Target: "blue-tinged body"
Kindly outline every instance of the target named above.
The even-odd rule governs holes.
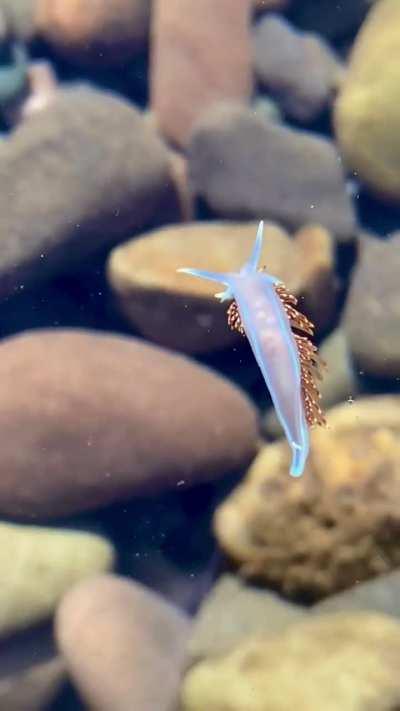
[[[290,472],[292,476],[300,476],[303,472],[309,449],[309,435],[302,393],[301,370],[298,350],[287,314],[275,288],[279,280],[263,272],[257,270],[262,247],[263,223],[259,225],[253,253],[249,261],[238,273],[222,274],[191,269],[179,269],[183,272],[222,283],[227,287],[225,291],[216,295],[221,301],[235,299],[243,327],[272,398],[276,412],[292,450],[292,461]]]

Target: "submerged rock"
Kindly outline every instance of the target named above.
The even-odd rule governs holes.
[[[183,146],[187,144],[194,122],[216,103],[222,100],[241,100],[245,102],[250,98],[252,86],[251,49],[249,22],[253,0],[204,0],[200,3],[195,0],[185,0],[185,11],[180,0],[158,0],[155,3],[152,36],[151,103],[163,134],[174,143]]]
[[[114,576],[99,576],[74,588],[65,596],[57,613],[56,626],[56,636],[72,679],[84,701],[91,709],[127,711],[171,711],[177,695],[180,675],[183,667],[187,639],[190,627],[188,617],[148,589],[136,583]]]
[[[299,480],[289,477],[290,452],[286,441],[265,446],[255,460],[244,480],[216,511],[214,526],[220,546],[237,565],[241,576],[254,578],[277,588],[290,597],[303,596],[318,599],[389,571],[400,565],[400,397],[376,396],[337,406],[327,413],[328,428],[312,431],[310,454],[304,475]]]
[[[239,336],[228,328],[226,312],[228,306],[215,299],[216,285],[211,282],[195,279],[176,272],[179,267],[190,266],[224,272],[239,270],[248,259],[252,250],[258,223],[200,222],[163,228],[130,241],[114,249],[108,263],[108,276],[122,309],[134,327],[148,338],[164,345],[190,352],[208,352],[237,342]],[[267,271],[280,278],[293,293],[304,297],[304,308],[315,321],[318,327],[328,324],[335,307],[333,240],[327,231],[314,225],[307,226],[292,238],[276,225],[267,223],[264,228],[265,232],[264,246],[261,263],[266,265]]]
[[[3,341],[0,347],[0,379],[2,394],[0,413],[0,429],[4,435],[0,470],[0,513],[27,519],[59,516],[92,509],[142,493],[166,490],[182,481],[188,486],[238,470],[247,465],[255,453],[258,434],[257,417],[254,407],[242,392],[221,377],[185,358],[132,338],[75,330],[37,330]]]
[[[110,543],[102,537],[84,532],[27,526],[5,523],[0,523],[0,565],[2,573],[2,584],[0,590],[0,637],[29,627],[51,616],[62,595],[74,584],[84,578],[107,570],[112,567],[114,559],[114,550]]]
[[[282,126],[274,122],[267,122],[248,108],[232,105],[221,105],[206,114],[195,126],[189,148],[189,171],[194,191],[217,214],[225,217],[275,220],[295,229],[311,221],[319,224],[328,229],[341,240],[352,239],[355,231],[355,216],[350,198],[346,191],[344,175],[337,152],[332,142],[309,133]]]
[[[384,241],[365,237],[360,244],[360,258],[354,270],[346,307],[344,325],[351,352],[359,368],[370,375],[397,379],[400,373],[400,330],[399,326],[400,304],[399,276],[400,272],[400,231]]]
[[[315,617],[294,625],[282,634],[272,639],[260,635],[244,642],[227,656],[202,662],[191,669],[184,680],[182,694],[182,711],[223,711],[287,711],[292,708],[298,711],[379,711],[395,710],[400,697],[400,682],[398,672],[398,661],[400,653],[400,624],[388,616],[370,613],[349,613]]]
[[[104,92],[83,88],[74,88],[60,92],[47,110],[38,113],[22,123],[0,147],[0,180],[3,188],[0,194],[0,295],[4,297],[65,268],[107,245],[111,245],[151,223],[158,223],[164,218],[178,214],[178,202],[171,172],[168,152],[158,137],[136,109],[125,101]]]
[[[253,45],[256,76],[263,87],[274,97],[281,108],[287,115],[305,123],[314,120],[329,106],[343,75],[343,68],[333,52],[325,42],[318,35],[300,33],[282,17],[270,14],[265,16],[255,27]]]
[[[144,49],[148,40],[151,3],[147,0],[98,0],[91,2],[84,0],[37,0],[37,27],[42,37],[49,42],[55,51],[69,60],[80,65],[92,65],[109,66],[118,65],[132,58]]]
[[[342,154],[347,164],[362,182],[377,196],[396,203],[400,202],[400,146],[398,140],[398,133],[400,121],[400,49],[398,41],[400,29],[400,5],[397,0],[378,0],[374,5],[358,36],[352,49],[347,76],[337,100],[335,110],[335,120],[336,134]]]

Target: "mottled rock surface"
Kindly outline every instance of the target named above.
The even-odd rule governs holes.
[[[224,574],[217,582],[201,606],[195,618],[188,649],[191,662],[226,653],[236,647],[243,640],[256,634],[273,635],[281,632],[287,627],[302,619],[305,613],[305,609],[284,600],[274,593],[254,586],[245,584],[239,577],[229,574]]]
[[[2,584],[0,588],[0,635],[5,635],[28,627],[45,619],[51,615],[62,595],[75,583],[88,576],[108,570],[113,565],[114,551],[110,543],[100,536],[77,531],[14,525],[16,524],[0,523],[0,565],[2,572]]]
[[[189,670],[183,685],[182,698],[183,711],[245,711],[288,711],[292,709],[299,711],[381,711],[395,711],[400,701],[400,682],[398,672],[398,664],[400,653],[400,624],[388,616],[369,613],[353,613],[321,616],[295,625],[273,640],[260,636],[244,642],[228,656],[203,662]]]
[[[189,171],[194,191],[218,216],[276,220],[294,229],[312,221],[320,224],[344,241],[352,237],[355,229],[353,208],[345,187],[345,181],[339,157],[333,144],[328,140],[272,122],[267,122],[246,107],[224,104],[208,112],[195,126],[189,148]]]
[[[39,331],[26,333],[2,342],[0,349],[0,379],[2,394],[0,420],[3,442],[0,470],[0,512],[22,518],[51,517],[91,509],[140,493],[164,490],[184,480],[187,485],[211,479],[246,466],[254,453],[257,439],[257,420],[255,410],[245,395],[221,377],[183,357],[130,338],[76,330]]]
[[[108,66],[117,65],[137,55],[145,46],[148,40],[151,3],[147,0],[94,0],[89,1],[85,0],[37,0],[37,21],[38,29],[42,37],[49,42],[54,50],[72,62],[84,65],[98,65]]]
[[[347,76],[335,107],[335,119],[336,135],[343,155],[348,165],[368,188],[378,196],[396,203],[400,201],[400,148],[398,140],[398,128],[400,120],[400,50],[398,40],[400,29],[400,6],[397,0],[381,0],[375,3],[352,48]]]
[[[258,223],[204,222],[163,228],[121,245],[112,251],[108,264],[109,279],[123,310],[133,326],[148,338],[164,345],[190,352],[204,352],[225,347],[237,341],[239,337],[228,328],[226,314],[227,306],[214,298],[216,287],[214,283],[189,277],[176,271],[179,267],[190,266],[222,272],[238,271],[251,255]],[[327,231],[317,226],[309,225],[290,238],[282,229],[272,223],[264,226],[265,233],[262,260],[268,271],[283,280],[292,293],[305,296],[302,306],[309,316],[316,319],[318,327],[326,325],[334,312],[335,304],[333,241]]]
[[[77,586],[66,595],[59,608],[56,621],[56,636],[71,676],[85,703],[94,711],[134,711],[171,711],[177,695],[179,680],[185,657],[185,651],[190,625],[188,620],[183,613],[143,586],[115,576],[102,576]]]
[[[285,441],[266,446],[255,460],[243,482],[217,510],[214,523],[217,537],[223,549],[236,564],[241,575],[255,578],[280,589],[288,596],[304,595],[310,598],[319,598],[390,571],[400,565],[400,399],[395,396],[376,396],[338,406],[327,413],[328,428],[312,431],[310,454],[304,475],[298,480],[289,477],[290,451]]]
[[[282,17],[274,14],[268,14],[255,26],[253,45],[256,76],[263,87],[274,97],[281,108],[288,116],[303,122],[315,120],[330,104],[343,74],[342,66],[329,46],[317,35],[301,33]]]
[[[384,241],[365,237],[360,246],[360,258],[354,270],[346,307],[344,324],[350,348],[354,358],[361,369],[371,375],[396,378],[400,373],[400,292],[399,285],[400,263],[400,231]]]
[[[200,3],[195,0],[185,0],[185,11],[180,0],[154,0],[152,28],[151,87],[151,105],[157,117],[162,133],[174,143],[183,146],[187,144],[193,124],[199,116],[221,100],[248,100],[252,90],[251,48],[249,24],[253,0],[204,0]]]
[[[171,178],[168,152],[153,130],[149,127],[135,108],[123,100],[103,92],[82,87],[63,91],[47,110],[26,120],[0,147],[0,181],[3,186],[0,196],[0,293],[2,297],[19,290],[29,282],[37,281],[66,267],[73,261],[81,260],[107,244],[112,244],[151,223],[157,224],[168,215],[177,214],[176,189]]]

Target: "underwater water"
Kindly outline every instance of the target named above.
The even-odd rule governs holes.
[[[400,215],[399,0],[95,0],[0,0],[0,711],[390,711],[400,706]]]

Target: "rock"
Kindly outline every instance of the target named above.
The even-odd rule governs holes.
[[[273,14],[267,15],[256,26],[254,34],[254,55],[256,76],[261,84],[277,101],[281,109],[289,116],[301,122],[314,121],[330,104],[343,73],[341,64],[327,44],[317,35],[300,33],[281,16]]]
[[[329,0],[303,0],[300,2],[293,3],[293,11],[291,16],[294,24],[304,29],[313,31],[325,36],[333,40],[340,40],[357,30],[374,0],[351,0],[351,2],[333,3]]]
[[[400,332],[399,328],[400,298],[398,279],[400,271],[400,231],[384,241],[370,238],[363,239],[360,246],[360,257],[353,274],[345,312],[344,325],[350,348],[353,356],[361,370],[372,375],[396,378],[399,374],[400,364]]]
[[[144,343],[136,339],[87,331],[60,330],[35,330],[3,341],[0,347],[0,378],[2,397],[0,412],[0,430],[4,434],[0,469],[0,513],[26,519],[60,516],[91,509],[140,494],[175,488],[180,480],[188,485],[208,480],[242,468],[248,464],[255,452],[258,432],[255,409],[244,394],[224,379],[184,357]]]
[[[155,223],[178,211],[176,192],[171,176],[168,152],[156,135],[132,106],[123,100],[99,91],[83,88],[76,88],[60,92],[47,111],[40,112],[21,124],[0,147],[0,181],[6,188],[0,192],[0,296],[3,297],[64,268],[74,260],[79,261],[107,244],[111,245],[148,224]]]
[[[108,263],[109,280],[128,319],[146,337],[164,345],[190,352],[206,352],[228,346],[238,340],[238,335],[227,327],[226,305],[215,300],[216,284],[199,280],[177,273],[178,267],[191,266],[225,272],[239,269],[251,254],[258,223],[201,222],[163,228],[130,241],[114,249]],[[318,324],[327,323],[331,317],[335,307],[335,291],[333,281],[333,257],[332,240],[326,230],[309,225],[292,239],[281,229],[272,223],[265,226],[265,245],[262,257],[269,272],[281,278],[292,292],[304,295],[304,305],[309,314],[316,317]],[[319,308],[323,298],[324,308]]]
[[[142,51],[146,45],[148,40],[151,3],[147,0],[97,0],[89,2],[85,0],[70,0],[66,3],[62,0],[38,0],[37,23],[41,36],[50,43],[53,49],[62,56],[79,65],[97,65],[110,66],[122,64]]]
[[[195,193],[216,213],[225,217],[276,220],[291,228],[298,228],[311,221],[318,223],[331,231],[342,241],[353,237],[355,229],[355,218],[350,198],[346,192],[344,176],[337,153],[332,143],[325,139],[271,122],[266,122],[248,108],[231,105],[221,105],[205,115],[194,129],[189,150],[189,173]]]
[[[2,572],[2,585],[0,589],[0,635],[4,636],[33,625],[47,618],[51,615],[64,592],[75,583],[83,578],[108,569],[113,565],[114,552],[111,543],[99,536],[77,531],[25,526],[8,523],[0,523],[0,565]]]
[[[29,668],[11,674],[3,675],[0,681],[0,711],[41,711],[48,708],[60,688],[65,676],[63,661],[59,658],[55,658],[48,661],[34,664]]]
[[[351,53],[348,72],[335,106],[335,121],[336,135],[343,155],[348,165],[373,193],[379,197],[397,203],[400,199],[400,150],[397,139],[400,116],[399,102],[400,60],[398,37],[400,26],[400,6],[397,0],[381,0],[375,4],[357,37]],[[381,72],[376,71],[377,66],[382,68]]]
[[[181,0],[155,0],[151,52],[151,105],[157,117],[162,133],[176,145],[186,146],[194,122],[206,111],[221,100],[236,100],[245,102],[250,98],[252,87],[251,50],[249,23],[253,0],[219,0],[217,4],[212,0],[186,0],[184,13]]]
[[[220,578],[203,603],[195,619],[189,646],[189,653],[192,662],[229,652],[245,639],[255,634],[272,635],[283,631],[286,627],[303,618],[305,611],[301,608],[282,599],[274,593],[244,584],[237,576],[226,574]]]
[[[135,709],[142,711],[170,711],[177,694],[180,675],[185,657],[185,648],[190,626],[185,615],[146,588],[122,578],[111,576],[101,576],[77,586],[66,595],[57,613],[56,626],[56,636],[72,678],[84,701],[94,711],[131,711]]]
[[[322,407],[325,410],[341,402],[355,397],[358,393],[359,389],[351,359],[345,333],[343,328],[339,327],[332,332],[322,343],[320,349],[320,354],[322,358],[327,364],[327,368],[325,372],[319,388],[322,396]],[[274,437],[282,435],[282,429],[278,421],[274,410],[270,409],[267,414],[264,423],[265,432]]]
[[[232,711],[285,711],[292,709],[299,711],[355,711],[395,711],[400,699],[400,682],[398,672],[398,662],[400,651],[400,624],[389,617],[370,613],[353,613],[321,616],[296,624],[274,639],[259,636],[244,642],[228,656],[203,662],[192,668],[185,678],[182,694],[182,711],[221,711],[225,709]]]
[[[216,511],[214,526],[220,545],[238,567],[242,576],[254,578],[277,588],[289,596],[305,596],[310,599],[318,599],[394,569],[400,564],[400,397],[377,396],[340,405],[328,412],[328,428],[312,431],[310,455],[304,476],[297,480],[289,477],[290,452],[285,441],[264,447],[253,463],[245,479]]]
[[[33,39],[37,32],[37,0],[0,0],[0,10],[7,18],[9,26],[13,36],[23,41],[27,42]]]
[[[355,610],[359,611],[361,610],[377,612],[387,614],[393,617],[400,618],[400,573],[398,570],[369,581],[357,584],[352,588],[346,591],[338,593],[315,605],[311,608],[311,612],[316,614]]]

